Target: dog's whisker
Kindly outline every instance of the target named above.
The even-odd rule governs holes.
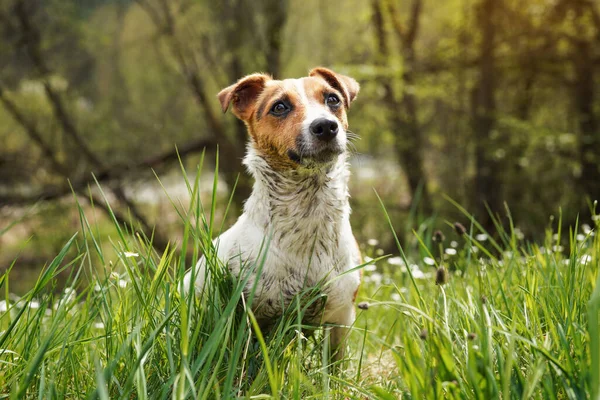
[[[351,131],[347,130],[346,132],[347,136],[348,139],[352,141],[359,140],[361,139],[360,135],[357,134]]]
[[[348,152],[352,154],[353,155],[359,154],[358,150],[354,144],[350,142],[347,143],[347,148]]]

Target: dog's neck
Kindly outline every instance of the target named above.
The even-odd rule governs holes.
[[[350,213],[348,187],[349,171],[345,153],[329,164],[311,168],[302,167],[295,170],[275,171],[250,143],[244,163],[255,179],[252,193],[244,206],[244,214],[258,227],[264,230],[265,235],[271,235],[271,245],[290,254],[305,255],[313,252],[317,255],[330,254],[335,251],[339,243],[339,234],[344,223],[348,223]]]

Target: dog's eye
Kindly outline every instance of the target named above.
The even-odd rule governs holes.
[[[270,113],[276,116],[281,116],[287,113],[290,109],[290,108],[287,104],[282,101],[277,101],[272,107],[270,111]]]
[[[338,96],[334,94],[328,94],[326,98],[326,104],[333,107],[339,106],[340,102],[340,100]]]

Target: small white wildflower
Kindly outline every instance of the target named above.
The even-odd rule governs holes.
[[[514,230],[514,234],[518,240],[523,240],[525,236],[523,232],[518,228],[515,228]]]
[[[592,216],[592,220],[595,222],[596,222],[600,221],[600,214]]]
[[[556,245],[552,247],[552,250],[555,252],[562,252],[564,250],[563,246],[560,245]]]
[[[591,229],[590,225],[586,224],[582,224],[581,227],[582,230],[585,235],[586,233],[586,235],[590,233],[592,229]]]
[[[53,311],[52,310],[51,308],[46,308],[45,312],[45,316],[51,316]]]
[[[445,254],[451,255],[455,255],[457,254],[457,250],[453,248],[447,248],[444,250]]]
[[[565,259],[564,261],[563,259],[563,264],[568,266],[569,265],[570,265],[571,260],[569,259]]]
[[[8,310],[8,304],[6,300],[2,300],[1,302],[0,300],[0,312],[7,312]]]
[[[379,283],[380,285],[383,277],[380,273],[373,273],[371,274],[370,275],[370,280],[374,283],[378,285]]]
[[[418,265],[412,263],[410,267],[411,273],[414,279],[427,279],[431,277],[433,275],[430,273],[425,273],[420,269]]]
[[[431,266],[435,265],[435,260],[429,257],[424,257],[423,259],[424,263]]]
[[[374,247],[378,245],[379,243],[379,241],[377,239],[373,238],[369,239],[368,238],[367,243],[368,245]]]
[[[577,234],[576,236],[576,240],[579,242],[581,242],[585,240],[585,235],[581,234]]]
[[[384,254],[384,250],[380,248],[376,250],[375,253],[378,256],[382,256]]]
[[[472,245],[471,250],[473,253],[477,253],[479,252],[479,248],[477,246],[473,246]]]
[[[39,309],[40,305],[41,304],[37,301],[35,300],[31,300],[33,301],[30,301],[29,306],[32,309]]]
[[[374,259],[368,256],[365,256],[364,258],[364,262],[366,263],[371,261]]]
[[[486,241],[488,239],[488,235],[484,233],[480,233],[475,236],[475,239],[478,241]]]
[[[456,248],[458,246],[458,242],[454,240],[450,242],[450,246],[453,248]]]
[[[102,290],[101,285],[100,287],[99,283],[95,283],[94,287],[94,291],[99,292]]]
[[[103,322],[95,322],[93,325],[94,328],[99,329],[104,329],[105,326],[104,326]]]
[[[378,267],[374,264],[369,264],[364,267],[364,270],[367,271],[371,272],[376,270],[377,268]]]
[[[580,260],[581,264],[586,265],[592,261],[592,257],[589,255],[585,255],[580,258]]]
[[[68,287],[64,289],[64,297],[60,300],[63,301],[68,302],[72,302],[76,299],[77,295],[76,291],[75,289],[71,287]]]
[[[456,276],[462,276],[463,272],[462,274],[462,270],[456,270],[455,273]]]
[[[391,294],[391,299],[394,301],[400,301],[401,299],[401,297],[399,293],[395,292]]]
[[[558,235],[556,232],[554,235],[553,233],[552,239],[555,241],[559,239]]]
[[[126,280],[120,279],[118,282],[119,287],[124,288],[126,288],[128,283]]]
[[[113,272],[110,273],[110,279],[113,280],[119,280],[120,278],[119,274],[118,273],[113,271]]]
[[[419,269],[415,269],[417,270],[412,270],[411,272],[414,279],[425,279],[429,277],[431,275],[425,273]]]
[[[140,257],[138,253],[130,252],[124,252],[124,256],[128,258]]]
[[[404,261],[401,257],[397,256],[396,257],[392,257],[387,260],[390,265],[401,266],[405,266]]]

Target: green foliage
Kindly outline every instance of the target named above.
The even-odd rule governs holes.
[[[216,197],[206,207],[200,199],[200,168],[194,181],[185,180],[192,202],[184,208],[173,200],[183,233],[180,250],[170,248],[158,255],[146,239],[117,224],[111,242],[114,253],[107,252],[97,229],[80,206],[81,228],[42,271],[33,289],[19,299],[10,296],[9,271],[0,276],[2,295],[0,314],[0,395],[10,398],[68,398],[86,393],[91,398],[374,398],[586,398],[598,387],[598,369],[597,292],[587,304],[599,275],[600,238],[595,229],[574,227],[568,232],[569,242],[562,243],[562,221],[547,231],[543,246],[524,241],[515,229],[497,231],[496,240],[466,213],[471,225],[464,234],[447,229],[445,235],[436,234],[436,242],[418,232],[414,233],[422,251],[406,253],[398,246],[401,257],[377,259],[382,252],[374,239],[362,247],[368,262],[359,299],[362,304],[350,336],[348,357],[340,366],[329,363],[327,333],[301,323],[305,306],[300,298],[318,301],[315,292],[304,292],[270,331],[261,332],[250,310],[252,294],[242,295],[247,278],[234,279],[216,258],[211,239],[221,230],[215,223]],[[183,273],[197,259],[199,250],[205,254],[212,278],[201,298],[182,294]],[[52,290],[59,273],[72,269],[67,288],[58,294]],[[442,266],[451,271],[448,282],[436,285],[435,269]],[[393,223],[384,209],[379,221]],[[186,261],[187,249],[193,251],[192,261]],[[216,194],[216,174],[211,186]],[[91,282],[82,286],[84,275]],[[253,267],[260,271],[261,260]]]

